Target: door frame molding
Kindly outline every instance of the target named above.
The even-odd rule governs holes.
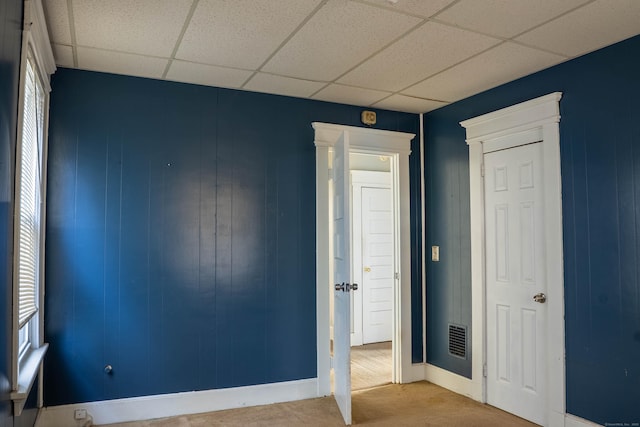
[[[328,209],[330,168],[329,159],[330,151],[342,133],[348,133],[351,151],[390,156],[392,186],[394,197],[394,225],[398,243],[395,251],[396,263],[399,273],[394,292],[393,370],[395,374],[394,382],[405,383],[424,379],[424,369],[422,364],[413,365],[411,361],[411,272],[409,164],[410,144],[415,134],[316,122],[311,123],[315,131],[314,142],[316,149],[316,296],[318,396],[331,395],[330,378],[330,313],[329,292],[332,281],[330,274],[331,251],[329,233],[330,213]]]
[[[546,425],[564,426],[566,417],[564,295],[560,153],[559,124],[559,102],[562,96],[562,92],[555,92],[535,99],[460,122],[466,130],[466,141],[469,147],[471,234],[472,346],[472,377],[470,391],[473,398],[486,403],[486,379],[483,372],[486,361],[486,310],[484,201],[483,156],[487,152],[519,146],[532,141],[532,137],[543,143],[543,171],[546,255],[545,259],[548,302],[546,371],[547,381],[547,404]]]

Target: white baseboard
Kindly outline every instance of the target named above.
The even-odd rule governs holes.
[[[601,425],[581,418],[570,414],[565,414],[565,427],[600,427]]]
[[[418,364],[412,364],[407,367],[402,369],[402,378],[400,378],[400,383],[408,383],[420,381],[425,381],[425,375],[424,364],[420,363]]]
[[[35,427],[81,426],[83,421],[74,421],[74,410],[79,409],[86,409],[88,416],[92,416],[94,424],[110,424],[145,420],[243,407],[260,405],[314,398],[318,396],[318,383],[317,378],[310,379],[232,388],[167,394],[75,404],[56,406],[43,408],[40,412]]]
[[[451,372],[430,364],[425,364],[425,379],[432,383],[448,389],[456,393],[466,396],[475,400],[481,401],[482,399],[478,394],[478,386],[471,380]],[[555,413],[551,418],[549,425],[552,427],[556,426],[573,427],[602,427],[601,425],[570,414]]]
[[[430,382],[450,390],[456,393],[466,396],[475,400],[480,400],[482,396],[476,396],[477,393],[474,392],[474,385],[473,381],[467,378],[441,368],[430,364],[425,364],[425,379]]]

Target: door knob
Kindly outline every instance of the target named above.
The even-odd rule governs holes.
[[[364,267],[364,271],[367,272],[371,272],[371,268],[369,267]]]
[[[354,283],[355,284],[343,283],[345,282],[341,283],[336,283],[334,287],[336,291],[339,291],[348,292],[352,290],[354,291],[358,289],[358,284]]]
[[[533,300],[538,303],[545,303],[546,301],[546,295],[543,293],[539,293],[535,295],[534,294]]]

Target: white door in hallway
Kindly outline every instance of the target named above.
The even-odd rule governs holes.
[[[343,132],[334,147],[333,165],[334,207],[333,221],[334,247],[334,330],[333,353],[334,383],[334,397],[347,425],[351,425],[351,369],[350,365],[351,331],[351,288],[353,284],[351,278],[351,230],[350,226],[351,220],[349,177],[349,135]]]
[[[379,188],[363,187],[361,192],[362,210],[362,263],[363,267],[362,288],[363,343],[365,344],[392,340],[393,293],[394,276],[393,257],[393,247],[394,243],[392,209],[392,193],[390,188]]]
[[[542,151],[542,143],[535,143],[484,154],[485,178],[485,199],[487,336],[487,403],[539,424],[544,423],[546,408],[546,328],[547,316],[545,272],[544,205]]]

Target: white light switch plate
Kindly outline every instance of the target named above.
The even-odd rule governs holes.
[[[439,246],[432,246],[432,261],[437,262],[439,262]]]

